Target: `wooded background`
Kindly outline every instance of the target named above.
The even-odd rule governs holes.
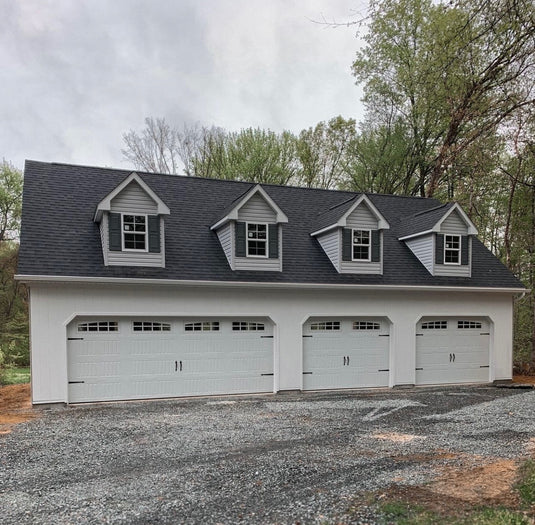
[[[335,30],[357,30],[365,41],[352,64],[353,75],[364,91],[365,116],[362,122],[338,116],[297,133],[254,128],[231,131],[212,126],[170,124],[163,118],[147,117],[143,130],[124,133],[122,153],[135,169],[151,172],[356,191],[432,197],[444,202],[454,200],[461,204],[479,230],[479,237],[530,289],[534,289],[535,203],[535,8],[532,0],[483,0],[436,2],[425,0],[371,0],[367,17],[353,24],[331,24]],[[28,352],[26,290],[13,280],[16,265],[22,174],[5,160],[0,171],[0,365],[27,364]],[[535,363],[535,314],[534,293],[515,300],[514,364],[525,372]]]

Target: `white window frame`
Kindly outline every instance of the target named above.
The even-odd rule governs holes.
[[[357,262],[370,262],[371,258],[372,240],[371,229],[359,228],[353,228],[351,231],[351,253],[352,261]],[[354,247],[357,246],[364,247],[368,247],[368,259],[360,258],[354,258]],[[355,232],[368,232],[369,237],[368,238],[368,244],[355,243]]]
[[[326,332],[339,331],[343,328],[340,320],[335,320],[333,321],[314,321],[310,323],[309,327],[310,331],[316,331]]]
[[[451,234],[444,234],[444,253],[443,260],[445,265],[461,265],[461,260],[462,240],[461,235]],[[446,262],[446,251],[455,252],[458,254],[458,262]],[[458,238],[458,248],[447,248],[447,237]]]
[[[246,256],[252,258],[259,258],[264,259],[269,257],[269,223],[261,222],[251,222],[253,221],[245,223],[246,250]],[[266,246],[265,255],[258,255],[249,253],[249,242],[248,229],[249,225],[264,225],[266,229],[265,248]],[[264,242],[264,239],[250,239],[253,241],[260,242]]]
[[[148,252],[148,215],[140,213],[121,213],[121,243],[122,251],[129,252],[138,252],[144,253]],[[125,232],[124,227],[124,216],[143,217],[145,218],[145,233],[144,231],[145,239],[145,249],[125,248],[125,233],[135,233],[139,234],[142,232]]]
[[[231,321],[231,328],[232,332],[254,332],[265,331],[265,322],[249,321]]]

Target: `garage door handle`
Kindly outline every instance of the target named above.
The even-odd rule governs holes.
[[[178,363],[179,362],[175,361],[175,372],[179,371],[178,370]]]
[[[344,356],[343,359],[343,366],[346,366],[346,356]]]
[[[480,368],[489,368],[489,365],[480,365]]]
[[[312,372],[303,372],[303,375],[311,375],[314,373]]]
[[[421,368],[417,368],[414,370],[423,370],[423,368],[419,367]]]
[[[260,338],[272,338],[275,336],[271,335],[264,335],[260,336]]]
[[[182,371],[183,368],[182,361],[179,362],[180,367],[180,371]]]
[[[347,357],[347,365],[349,366],[350,361],[350,357],[348,355]]]
[[[450,352],[449,357],[450,364],[452,361],[452,355]]]
[[[455,362],[455,353],[453,353],[453,362]]]
[[[273,373],[262,373],[259,375],[264,376],[272,376],[275,374]]]
[[[68,384],[81,384],[85,383],[85,381],[69,381]]]
[[[69,341],[74,340],[82,340],[85,338],[81,337],[68,337],[68,339]]]

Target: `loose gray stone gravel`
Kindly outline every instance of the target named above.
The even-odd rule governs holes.
[[[535,392],[482,387],[449,387],[393,390],[215,398],[88,405],[43,411],[41,418],[16,426],[12,433],[0,437],[0,523],[5,524],[91,524],[95,523],[172,524],[195,524],[238,523],[257,524],[382,523],[384,519],[371,508],[362,506],[348,514],[348,509],[360,494],[385,488],[392,484],[420,484],[432,480],[443,466],[463,466],[471,458],[476,461],[526,457],[535,433]]]

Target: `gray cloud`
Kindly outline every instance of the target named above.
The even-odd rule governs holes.
[[[359,118],[361,110],[360,93],[350,74],[350,65],[358,44],[352,28],[327,29],[310,21],[324,17],[347,21],[356,5],[363,5],[365,1],[331,0],[151,0],[0,0],[0,63],[2,74],[0,85],[0,155],[22,167],[24,158],[98,165],[127,166],[121,156],[122,134],[130,129],[141,129],[146,116],[162,116],[175,125],[197,122],[234,129],[250,126],[297,131],[338,114]]]

